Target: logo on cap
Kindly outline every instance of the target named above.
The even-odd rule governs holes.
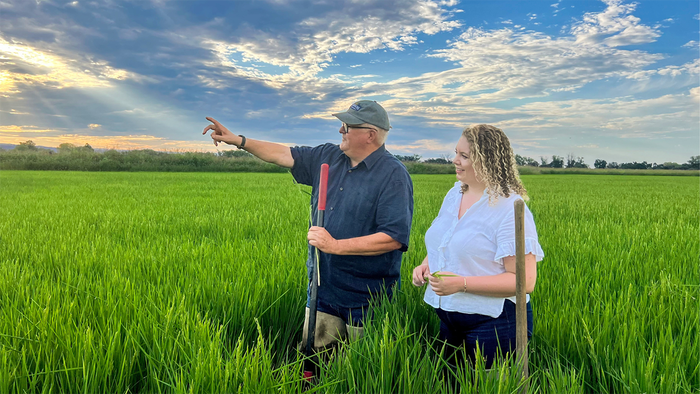
[[[357,111],[358,111],[362,108],[361,107],[358,103],[354,103],[356,104],[351,105],[350,109]]]

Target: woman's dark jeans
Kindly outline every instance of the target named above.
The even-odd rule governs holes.
[[[509,353],[515,351],[516,345],[516,306],[511,300],[505,300],[503,311],[498,318],[477,314],[468,314],[445,311],[438,308],[436,311],[441,321],[440,332],[440,339],[450,345],[445,348],[445,359],[456,366],[462,358],[457,356],[457,348],[463,345],[468,359],[474,366],[477,343],[481,353],[485,360],[485,368],[490,369],[500,348],[501,355],[505,356]],[[532,337],[533,323],[533,317],[530,303],[527,303],[527,314],[528,338]]]

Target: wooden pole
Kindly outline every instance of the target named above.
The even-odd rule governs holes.
[[[516,352],[518,361],[522,369],[522,376],[524,383],[520,393],[526,394],[529,387],[528,379],[527,318],[527,314],[526,295],[525,291],[526,285],[525,263],[524,216],[524,202],[520,199],[514,202],[515,214],[516,259]]]

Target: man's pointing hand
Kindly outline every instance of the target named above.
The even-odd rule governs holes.
[[[213,140],[216,147],[219,142],[224,142],[228,144],[239,145],[235,143],[241,138],[239,136],[232,134],[229,130],[216,120],[211,117],[206,117],[207,120],[213,123],[213,124],[206,126],[203,131],[203,136],[208,132],[206,131],[212,130],[211,137]]]

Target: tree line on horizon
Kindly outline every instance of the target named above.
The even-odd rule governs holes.
[[[645,169],[696,170],[700,169],[700,154],[692,157],[685,163],[681,164],[675,162],[653,163],[648,163],[647,161],[637,162],[637,161],[626,163],[608,162],[602,159],[596,159],[594,163],[594,169]],[[551,159],[541,156],[539,161],[532,158],[523,156],[516,154],[515,159],[518,166],[524,167],[561,168],[579,168],[586,169],[591,168],[584,161],[583,157],[578,157],[573,154],[569,154],[566,158],[556,155],[552,155]],[[430,158],[423,161],[420,155],[415,154],[413,155],[395,155],[396,158],[403,162],[427,163],[440,164],[452,164],[450,157],[446,155],[436,158]]]
[[[161,152],[149,149],[118,151],[113,149],[97,152],[88,144],[81,146],[70,143],[63,143],[58,146],[56,151],[39,147],[33,141],[29,140],[16,145],[13,149],[5,150],[0,148],[0,169],[11,169],[85,170],[90,171],[224,171],[274,171],[248,152],[241,150],[226,150],[215,152]],[[692,157],[685,163],[666,162],[662,163],[635,162],[626,163],[608,162],[602,159],[595,159],[594,169],[700,170],[700,154]],[[590,168],[583,158],[570,153],[566,158],[553,154],[551,158],[541,157],[539,161],[532,158],[516,154],[515,159],[518,166],[524,167],[586,169]],[[451,156],[444,154],[437,158],[423,159],[421,155],[394,155],[398,160],[415,168],[422,168],[421,172],[429,170],[421,164],[441,164],[445,165],[452,164]],[[245,166],[235,165],[227,159],[243,159]],[[38,155],[33,162],[28,161],[24,154]],[[216,168],[224,163],[223,168]],[[437,171],[431,168],[430,173]]]
[[[595,169],[643,169],[660,170],[664,169],[671,170],[696,170],[700,169],[700,155],[690,156],[690,159],[685,163],[680,164],[675,162],[653,163],[649,163],[646,161],[639,162],[635,161],[626,163],[610,162],[603,159],[596,159],[593,165]],[[583,157],[578,157],[573,154],[569,154],[566,158],[557,155],[553,155],[551,161],[545,157],[541,157],[539,162],[529,157],[526,157],[516,154],[516,163],[520,166],[545,167],[554,168],[591,168],[584,161]]]

